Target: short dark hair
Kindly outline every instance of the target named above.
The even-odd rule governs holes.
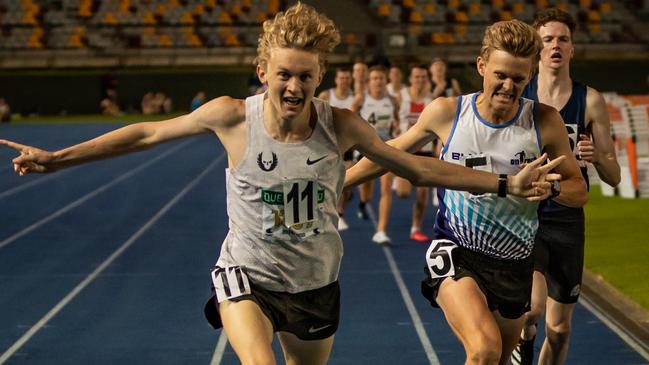
[[[541,27],[550,22],[559,22],[565,24],[569,28],[571,37],[572,37],[576,27],[576,23],[573,17],[568,13],[561,10],[557,8],[547,8],[542,10],[537,13],[533,22],[532,26],[538,31]]]
[[[381,65],[372,65],[368,70],[368,74],[374,71],[376,71],[384,73],[386,76],[387,78],[388,70],[385,66]]]

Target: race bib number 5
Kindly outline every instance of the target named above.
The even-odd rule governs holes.
[[[455,269],[452,257],[452,251],[458,246],[451,241],[443,239],[438,240],[433,240],[428,249],[426,255],[426,260],[427,266],[430,271],[431,278],[436,279],[455,275]]]

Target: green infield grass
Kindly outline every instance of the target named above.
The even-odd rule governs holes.
[[[585,207],[586,221],[586,235],[585,264],[586,268],[599,275],[626,295],[649,311],[649,199],[626,199],[618,197],[603,197],[598,186],[593,186],[591,190],[590,199]]]

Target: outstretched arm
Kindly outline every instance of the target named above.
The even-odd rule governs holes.
[[[417,147],[431,139],[433,135],[427,127],[427,123],[421,120],[400,137],[390,142],[394,147],[382,142],[371,127],[351,113],[336,109],[335,114],[337,133],[344,149],[352,147],[357,149],[372,161],[361,161],[351,169],[345,183],[348,187],[365,181],[384,172],[377,164],[409,180],[413,185],[424,186],[440,186],[456,190],[463,190],[481,193],[488,192],[494,193],[498,191],[498,175],[476,170],[434,159],[414,155],[402,151]],[[564,158],[555,159],[550,165],[540,166],[544,158],[543,156],[527,166],[517,175],[508,177],[508,193],[529,198],[534,201],[541,200],[549,195],[549,184],[545,180],[561,179],[557,174],[546,175],[549,170],[560,163]],[[440,115],[445,114],[443,109]]]
[[[235,112],[237,101],[229,98],[218,98],[206,104],[192,113],[167,120],[156,122],[147,122],[132,124],[107,133],[91,140],[53,152],[48,151],[6,140],[0,140],[0,144],[16,150],[21,154],[13,160],[14,170],[21,175],[34,172],[43,173],[55,171],[62,168],[86,162],[108,158],[132,152],[146,149],[163,142],[178,138],[212,131],[218,134],[227,134],[227,130],[234,126],[237,117]]]
[[[592,163],[595,167],[599,176],[603,181],[612,186],[618,185],[620,181],[620,167],[617,161],[615,153],[614,144],[611,138],[610,127],[610,121],[605,101],[599,92],[589,87],[587,92],[586,113],[586,117],[588,125],[592,132],[592,139],[585,135],[580,135],[577,145],[577,149],[581,159]]]

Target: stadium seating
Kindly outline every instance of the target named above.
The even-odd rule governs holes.
[[[3,30],[0,34],[0,49],[70,49],[171,48],[227,47],[256,46],[260,23],[273,16],[285,6],[282,0],[89,0],[0,0],[0,24]]]
[[[424,26],[415,37],[420,46],[461,43],[479,43],[485,25],[495,21],[517,19],[529,22],[533,19],[535,11],[540,8],[554,6],[571,13],[580,24],[574,36],[577,43],[610,43],[622,40],[626,42],[637,42],[621,24],[622,15],[619,9],[624,7],[623,3],[612,0],[483,0],[442,0],[432,2],[428,0],[367,0],[368,10],[383,22],[392,27],[414,25]],[[465,25],[459,35],[456,26]]]

